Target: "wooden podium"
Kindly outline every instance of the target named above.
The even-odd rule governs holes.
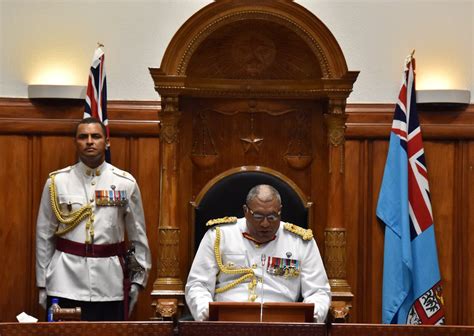
[[[314,303],[284,302],[269,302],[263,303],[262,321],[261,318],[261,304],[256,302],[209,302],[209,321],[235,321],[258,322],[313,322],[314,308]]]

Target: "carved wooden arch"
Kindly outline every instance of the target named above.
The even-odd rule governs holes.
[[[307,208],[311,207],[312,203],[307,201],[307,197],[297,184],[293,182],[290,178],[273,169],[267,167],[257,166],[242,166],[240,167],[232,168],[216,176],[207,183],[201,190],[193,202],[197,207],[204,196],[209,190],[212,186],[224,178],[231,175],[241,172],[261,172],[269,174],[277,177],[281,180],[287,183],[296,193],[298,195],[301,202]]]
[[[243,23],[257,20],[274,23],[294,32],[313,53],[315,64],[321,71],[321,75],[306,83],[299,83],[298,87],[284,93],[288,96],[301,96],[302,91],[308,96],[345,99],[351,92],[353,83],[357,76],[357,72],[348,71],[346,61],[341,49],[334,36],[324,24],[310,12],[301,6],[291,1],[285,0],[218,0],[197,12],[177,31],[166,50],[159,69],[150,69],[157,90],[161,96],[186,95],[216,95],[215,83],[206,80],[196,83],[189,74],[189,65],[195,52],[210,36],[221,28],[236,22]],[[271,91],[279,91],[278,86],[267,83],[257,87],[250,85],[253,90],[259,90],[266,86],[265,91],[260,96],[271,95]],[[228,91],[240,91],[239,95],[245,94],[239,86]],[[223,95],[221,86],[218,95]]]
[[[215,30],[236,20],[245,20],[259,18],[269,21],[273,21],[287,26],[298,34],[302,39],[307,41],[317,57],[326,78],[340,78],[348,71],[345,59],[340,47],[333,35],[319,19],[301,6],[288,1],[245,1],[225,0],[216,2],[204,8],[191,17],[175,34],[166,51],[161,64],[161,68],[167,75],[185,75],[187,65],[197,47]]]

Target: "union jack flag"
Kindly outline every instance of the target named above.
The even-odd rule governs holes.
[[[107,89],[105,67],[104,60],[105,62],[105,54],[100,45],[95,51],[93,57],[88,80],[85,109],[83,118],[94,117],[102,121],[106,128],[108,138],[110,137],[107,113]],[[106,161],[110,163],[111,161],[110,148],[107,146],[106,153]]]
[[[385,227],[384,262],[382,312],[382,323],[413,324],[444,324],[445,320],[444,314],[442,290],[439,270],[427,171],[425,160],[422,137],[416,107],[415,76],[415,60],[411,54],[405,62],[404,74],[392,125],[388,154],[376,211],[377,216]]]

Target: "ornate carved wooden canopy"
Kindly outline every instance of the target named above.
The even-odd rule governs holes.
[[[289,0],[217,0],[196,13],[176,32],[165,53],[160,68],[150,70],[157,92],[161,95],[162,109],[159,115],[161,126],[161,173],[158,272],[152,295],[158,316],[170,317],[183,307],[183,284],[193,257],[192,249],[180,248],[191,246],[194,222],[189,205],[209,181],[223,172],[245,165],[264,166],[286,175],[302,189],[309,201],[315,202],[318,222],[310,223],[320,247],[324,246],[324,261],[331,282],[335,312],[345,317],[352,297],[345,273],[344,189],[344,154],[345,104],[359,72],[348,71],[344,56],[334,36],[318,18],[301,6]]]

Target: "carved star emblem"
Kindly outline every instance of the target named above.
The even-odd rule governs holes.
[[[256,137],[252,132],[248,137],[244,138],[240,138],[240,139],[242,142],[244,149],[244,153],[247,153],[249,149],[253,147],[258,153],[260,151],[260,147],[264,139]]]

